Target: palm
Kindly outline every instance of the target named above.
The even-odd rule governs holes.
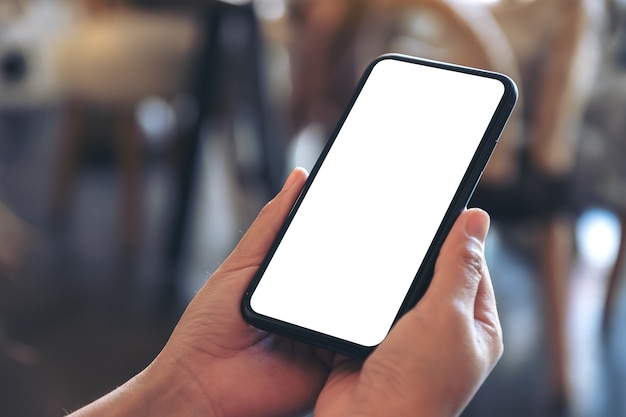
[[[305,172],[296,172],[292,185],[282,192],[264,209],[234,252],[214,274],[191,302],[174,332],[167,350],[181,360],[176,360],[177,366],[184,368],[189,377],[195,381],[210,403],[220,404],[220,408],[229,408],[225,415],[292,415],[312,406],[329,374],[333,354],[314,349],[307,345],[273,335],[253,328],[244,321],[240,312],[240,301],[250,280],[262,261],[279,227],[294,201],[306,177]]]

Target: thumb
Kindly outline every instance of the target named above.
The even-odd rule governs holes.
[[[469,209],[460,214],[442,247],[435,266],[433,279],[422,303],[435,303],[435,307],[453,304],[469,317],[482,318],[475,315],[483,316],[485,309],[490,310],[492,303],[495,310],[495,300],[484,255],[484,243],[489,227],[489,217],[486,212],[479,209]]]
[[[308,172],[301,168],[295,168],[288,177],[282,189],[273,200],[266,204],[234,250],[221,267],[221,271],[238,270],[248,267],[257,267],[261,262],[298,196],[308,176]]]

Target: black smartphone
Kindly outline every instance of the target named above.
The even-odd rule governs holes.
[[[366,355],[382,342],[397,319],[417,302],[427,289],[440,247],[455,220],[465,207],[497,142],[517,99],[517,90],[513,81],[503,74],[389,53],[378,58],[368,66],[347,109],[314,167],[301,193],[242,299],[243,318],[256,327],[295,338],[348,355]]]

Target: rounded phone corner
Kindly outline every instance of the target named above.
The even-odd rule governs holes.
[[[245,321],[252,325],[253,325],[257,317],[257,313],[253,309],[251,304],[251,300],[250,293],[246,292],[243,297],[240,306],[240,310],[241,314]]]

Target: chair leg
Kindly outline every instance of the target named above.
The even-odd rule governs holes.
[[[118,115],[116,136],[118,157],[120,161],[122,178],[121,191],[122,195],[121,200],[121,230],[123,249],[129,256],[133,256],[140,243],[141,227],[141,164],[142,155],[141,138],[139,130],[134,119],[132,109],[122,110]]]
[[[607,279],[607,287],[605,297],[602,319],[602,335],[605,339],[609,336],[613,315],[615,311],[618,292],[622,277],[624,274],[624,269],[626,262],[626,210],[619,214],[620,222],[620,243],[616,259]]]
[[[568,279],[570,275],[573,255],[573,225],[569,218],[557,217],[548,222],[543,232],[543,241],[542,254],[543,258],[542,273],[547,319],[548,344],[551,376],[551,396],[552,406],[563,411],[567,408],[569,391],[567,325]]]
[[[70,197],[79,163],[80,156],[79,155],[82,142],[86,127],[86,114],[80,103],[72,101],[65,106],[63,117],[63,122],[62,137],[60,142],[55,169],[52,180],[52,189],[50,213],[52,224],[56,227],[63,226],[67,218]]]

